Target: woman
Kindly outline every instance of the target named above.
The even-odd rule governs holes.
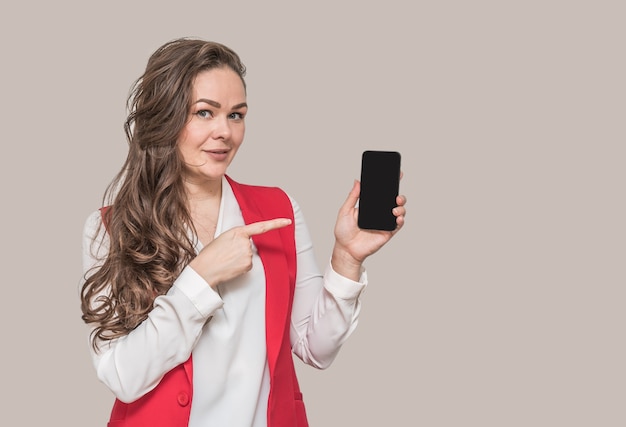
[[[356,181],[337,217],[334,248],[324,274],[318,270],[303,215],[295,201],[278,188],[243,185],[228,177],[227,170],[244,139],[246,110],[245,68],[237,54],[222,44],[185,38],[168,42],[151,55],[144,74],[136,81],[128,101],[129,113],[125,126],[130,151],[124,165],[105,193],[105,206],[88,217],[84,230],[84,279],[81,291],[82,318],[90,327],[90,347],[98,378],[117,396],[108,426],[307,426],[306,415],[293,365],[292,352],[309,365],[322,369],[329,366],[357,323],[360,306],[359,298],[367,280],[362,261],[382,247],[404,225],[405,197],[399,196],[395,210],[398,228],[391,232],[362,231],[355,224],[359,185]]]

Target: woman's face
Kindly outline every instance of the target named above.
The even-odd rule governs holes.
[[[195,78],[192,90],[189,118],[178,139],[178,146],[184,162],[185,178],[188,183],[198,184],[221,180],[243,141],[245,130],[244,118],[247,112],[246,95],[243,83],[239,75],[229,68],[225,67],[213,69],[199,73]]]

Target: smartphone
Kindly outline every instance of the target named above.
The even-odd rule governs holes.
[[[385,151],[367,150],[362,153],[361,166],[361,185],[358,206],[358,225],[360,229],[383,230],[389,231],[396,229],[396,219],[391,210],[397,206],[396,199],[399,193],[401,154],[396,151]]]

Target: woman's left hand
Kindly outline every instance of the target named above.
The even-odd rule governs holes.
[[[358,216],[358,210],[356,206],[360,192],[360,182],[356,180],[353,187],[339,211],[334,231],[335,241],[331,262],[334,270],[338,273],[354,280],[358,280],[362,264],[367,257],[375,253],[391,239],[404,225],[406,211],[405,206],[407,197],[400,195],[396,198],[397,205],[392,211],[396,218],[397,229],[390,231],[368,230],[360,229],[357,224]]]

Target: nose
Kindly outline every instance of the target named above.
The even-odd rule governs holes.
[[[231,124],[227,117],[220,116],[214,121],[215,127],[213,134],[214,139],[222,139],[224,140],[230,138],[231,134]]]

